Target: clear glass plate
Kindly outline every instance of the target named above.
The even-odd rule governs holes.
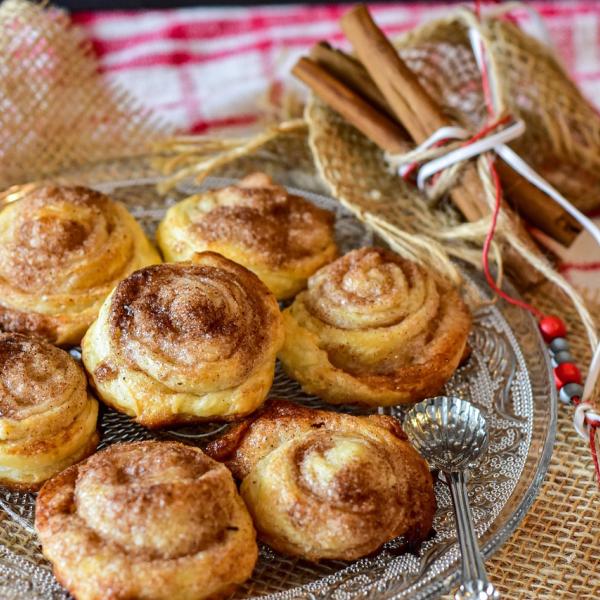
[[[466,295],[474,307],[474,326],[469,340],[474,352],[466,365],[460,368],[445,388],[448,393],[470,399],[485,412],[490,429],[490,452],[471,476],[470,495],[476,526],[484,554],[489,557],[513,532],[533,502],[545,474],[552,451],[556,422],[556,393],[545,346],[530,315],[501,301],[492,305],[484,279],[474,270],[464,267]],[[449,493],[442,482],[435,483],[438,506],[433,535],[418,548],[409,548],[401,538],[386,544],[378,553],[354,562],[326,561],[316,564],[282,556],[263,545],[254,575],[231,598],[311,599],[328,598],[435,598],[456,584],[459,568],[459,557]],[[54,579],[33,530],[34,495],[0,490],[0,572],[0,599],[64,599],[70,597]],[[166,208],[199,187],[189,184],[163,198],[155,190],[156,176],[144,161],[130,159],[103,163],[64,175],[60,180],[90,185],[123,201],[152,237]],[[101,416],[102,447],[114,442],[158,438],[176,439],[201,446],[225,426],[207,424],[168,431],[152,433],[116,412],[105,408]],[[336,236],[342,252],[373,243],[372,236],[358,220],[332,198],[295,189],[293,191],[336,213]],[[322,406],[318,399],[307,395],[278,368],[271,394],[313,406]],[[232,180],[210,178],[201,188],[218,187]],[[388,411],[402,419],[402,409],[392,408]],[[336,409],[355,412],[350,406]]]

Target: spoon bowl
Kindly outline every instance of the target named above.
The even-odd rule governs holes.
[[[403,427],[411,442],[432,467],[447,472],[460,471],[474,466],[487,449],[489,438],[487,431],[487,423],[480,410],[468,401],[456,397],[439,396],[424,401],[414,406],[405,417]]]

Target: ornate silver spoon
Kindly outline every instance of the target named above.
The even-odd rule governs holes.
[[[467,495],[466,478],[469,468],[473,466],[487,449],[488,442],[487,423],[478,408],[468,402],[455,397],[440,396],[417,403],[406,415],[403,426],[412,443],[432,467],[440,470],[450,489],[456,520],[458,541],[462,557],[462,570],[461,585],[455,595],[455,600],[499,600],[500,596],[488,579],[475,532]]]

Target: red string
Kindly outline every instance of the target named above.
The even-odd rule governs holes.
[[[488,284],[495,293],[509,303],[522,308],[533,314],[540,319],[544,317],[543,313],[535,307],[530,304],[518,299],[514,298],[499,288],[491,274],[489,263],[489,250],[496,230],[498,217],[500,212],[502,201],[502,192],[501,183],[493,159],[489,157],[489,165],[491,174],[495,189],[495,200],[490,227],[486,235],[482,255],[483,269]],[[486,62],[482,60],[481,68],[482,74],[482,84],[486,101],[487,109],[490,120],[494,115],[494,109],[491,100],[491,92],[490,88]],[[481,20],[481,5],[480,0],[476,0],[476,16]],[[501,123],[511,118],[507,116],[495,122]],[[478,139],[480,132],[473,137]],[[482,55],[485,50],[482,45]],[[468,143],[473,143],[471,139]]]
[[[600,269],[600,261],[594,261],[596,262],[582,263],[573,263],[567,262],[563,263],[558,266],[558,270],[561,272],[572,270],[583,271],[594,271]]]
[[[402,176],[404,180],[409,180],[413,173],[417,170],[419,166],[419,162],[414,162],[409,164],[405,172]],[[446,138],[442,138],[433,144],[431,147],[436,148],[442,145],[449,140]]]
[[[491,92],[487,70],[485,63],[485,61],[482,61],[482,67],[481,71],[482,79],[482,85],[484,94],[484,98],[487,110],[489,115],[493,117],[494,111],[494,107],[492,99]],[[482,41],[479,42],[482,56],[485,52]]]
[[[464,142],[461,147],[467,146],[484,137],[489,133],[500,126],[504,125],[511,121],[510,115],[506,115],[506,116],[496,120],[483,127],[480,131]],[[407,168],[402,176],[404,180],[409,180],[415,171],[419,168],[419,162],[414,162],[409,164]],[[432,145],[433,149],[439,147],[450,140],[444,137],[443,139],[439,140]]]
[[[487,70],[484,61],[483,61],[481,73],[482,79],[482,85],[487,112],[491,117],[494,113],[494,108],[490,88]],[[482,14],[481,13],[481,0],[476,0],[475,5],[475,14],[478,21],[481,21]],[[485,51],[482,40],[479,43],[482,57]]]
[[[600,463],[597,450],[596,443],[596,432],[600,425],[595,421],[591,423],[588,423],[589,427],[589,437],[590,449],[595,470],[596,477],[598,482],[600,483]]]
[[[501,207],[502,195],[502,190],[498,174],[493,159],[489,157],[489,165],[495,189],[495,199],[491,223],[484,242],[482,257],[484,273],[488,284],[495,294],[496,294],[511,304],[518,306],[530,312],[539,318],[543,318],[544,314],[535,307],[521,300],[511,296],[498,287],[495,280],[491,274],[489,262],[489,250],[494,236]]]
[[[494,121],[483,127],[479,132],[474,135],[463,144],[463,147],[467,146],[484,137],[489,133],[499,127],[506,124],[512,120],[511,115],[507,115]]]
[[[527,310],[541,319],[545,315],[533,306],[523,301],[513,298],[498,287],[490,272],[488,255],[497,225],[497,221],[501,207],[502,195],[501,183],[493,159],[489,157],[489,166],[495,188],[495,200],[491,223],[485,239],[482,256],[484,273],[488,284],[495,293],[511,304],[515,305]],[[600,463],[596,441],[596,434],[600,426],[600,422],[596,419],[586,419],[589,431],[589,443],[597,481],[600,486]],[[489,82],[485,60],[482,62],[482,82],[488,113],[491,119],[494,113],[493,106],[489,101],[490,95]],[[481,20],[481,11],[480,0],[476,0],[476,16]],[[467,143],[472,143],[472,139]]]

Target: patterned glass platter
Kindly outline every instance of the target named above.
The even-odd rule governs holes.
[[[487,455],[471,476],[470,496],[478,534],[484,554],[489,557],[513,532],[532,503],[544,477],[551,454],[555,434],[556,398],[546,351],[532,317],[504,302],[491,303],[483,278],[465,266],[465,294],[473,310],[474,324],[470,339],[473,354],[448,383],[445,392],[471,400],[485,412],[490,429],[490,446]],[[280,556],[264,545],[253,576],[231,598],[307,599],[396,598],[424,599],[437,597],[457,583],[459,556],[449,494],[443,482],[436,482],[438,509],[431,537],[418,548],[411,548],[401,539],[393,540],[375,554],[354,562],[326,561],[316,564]],[[54,600],[70,598],[53,577],[51,567],[44,559],[33,528],[35,495],[0,489],[0,599]],[[157,175],[139,161],[115,161],[65,175],[64,181],[90,185],[124,202],[152,237],[166,208],[199,187],[187,184],[165,198],[156,193]],[[101,417],[102,447],[116,442],[166,437],[201,446],[226,426],[210,424],[152,433],[112,410],[105,409]],[[292,190],[336,214],[336,238],[342,251],[374,243],[372,236],[357,219],[333,199],[308,192]],[[317,398],[309,397],[278,368],[271,395],[313,406],[322,406]],[[202,188],[217,187],[232,181],[212,178],[204,182]],[[387,411],[401,419],[403,410],[395,407]],[[340,407],[346,412],[357,412],[349,407]]]

